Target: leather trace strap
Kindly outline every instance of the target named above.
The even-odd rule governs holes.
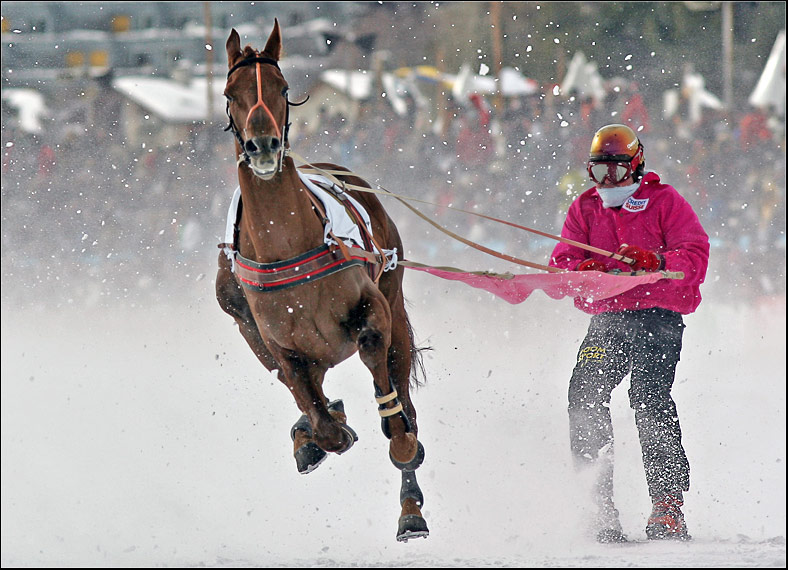
[[[554,273],[565,272],[566,270],[550,266],[534,263],[492,250],[462,237],[438,224],[407,202],[417,202],[430,205],[437,205],[427,201],[399,195],[389,191],[379,186],[375,189],[349,184],[345,184],[348,189],[379,194],[390,196],[396,199],[413,212],[439,230],[460,242],[498,258],[520,265]],[[482,214],[449,206],[449,209],[500,223],[539,235],[617,260],[630,265],[635,261],[627,257],[563,237],[554,235]],[[305,165],[297,167],[304,173],[312,172],[321,174],[334,181],[333,175],[359,176],[351,172],[321,169],[311,164],[295,153],[291,153],[292,157]],[[683,279],[683,272],[660,271],[664,278],[673,279]],[[624,276],[642,274],[638,272],[613,271],[613,273]],[[397,263],[407,266],[409,262],[402,260]]]
[[[564,272],[563,269],[538,264],[524,260],[495,251],[482,245],[462,237],[438,224],[412,206],[406,201],[411,199],[384,190],[380,190],[349,184],[344,184],[349,189],[392,196],[420,217],[442,232],[457,240],[475,249],[516,264],[550,272]],[[334,170],[325,170],[307,163],[307,167],[298,167],[303,172],[308,173],[312,172],[323,175],[336,184],[342,184],[334,175],[358,176],[350,172]],[[304,162],[298,155],[292,154],[292,157]],[[412,199],[415,201],[429,204],[429,202]]]

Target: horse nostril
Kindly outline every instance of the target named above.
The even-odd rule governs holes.
[[[244,145],[246,153],[253,154],[259,153],[259,150],[257,146],[254,141],[250,139],[246,141]]]
[[[278,137],[264,136],[259,137],[254,137],[248,140],[244,144],[244,149],[247,154],[251,156],[256,156],[264,154],[273,154],[279,151],[282,145],[281,141]]]

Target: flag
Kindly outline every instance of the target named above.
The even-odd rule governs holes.
[[[465,272],[456,269],[426,266],[408,261],[406,267],[422,271],[444,279],[461,282],[472,287],[488,291],[512,304],[522,303],[536,290],[541,290],[550,297],[557,300],[566,297],[579,297],[591,300],[600,300],[614,296],[640,285],[653,283],[665,277],[661,272],[652,272],[636,275],[619,275],[594,271],[572,271],[556,273],[511,275],[480,272]]]

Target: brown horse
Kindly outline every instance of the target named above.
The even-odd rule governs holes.
[[[288,153],[289,101],[287,97],[288,85],[278,65],[282,49],[280,28],[277,20],[262,52],[240,45],[240,37],[233,28],[226,44],[229,69],[225,93],[230,126],[236,140],[236,153],[242,206],[230,255],[220,254],[215,294],[222,309],[234,318],[242,335],[262,364],[270,371],[276,370],[280,381],[290,390],[302,415],[291,430],[298,472],[307,474],[325,459],[327,452],[344,453],[358,438],[348,425],[341,400],[329,401],[322,390],[325,372],[358,352],[363,363],[371,371],[384,434],[389,438],[389,457],[402,474],[400,494],[401,511],[397,539],[401,541],[429,535],[420,508],[424,500],[413,473],[423,460],[425,450],[417,438],[416,414],[410,396],[411,382],[416,383],[416,370],[424,370],[405,308],[402,287],[403,269],[386,260],[386,251],[404,251],[396,228],[373,193],[347,192],[365,208],[371,221],[373,245],[369,252],[342,244],[342,239],[327,245],[324,214],[312,199]],[[353,185],[370,186],[359,177],[337,174],[337,178]],[[319,164],[314,167],[335,172],[348,170],[332,164]]]

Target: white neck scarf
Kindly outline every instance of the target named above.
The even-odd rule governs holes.
[[[637,182],[630,185],[617,187],[605,188],[597,187],[597,192],[602,199],[604,208],[619,207],[623,205],[627,199],[635,193],[640,186],[640,182]]]

